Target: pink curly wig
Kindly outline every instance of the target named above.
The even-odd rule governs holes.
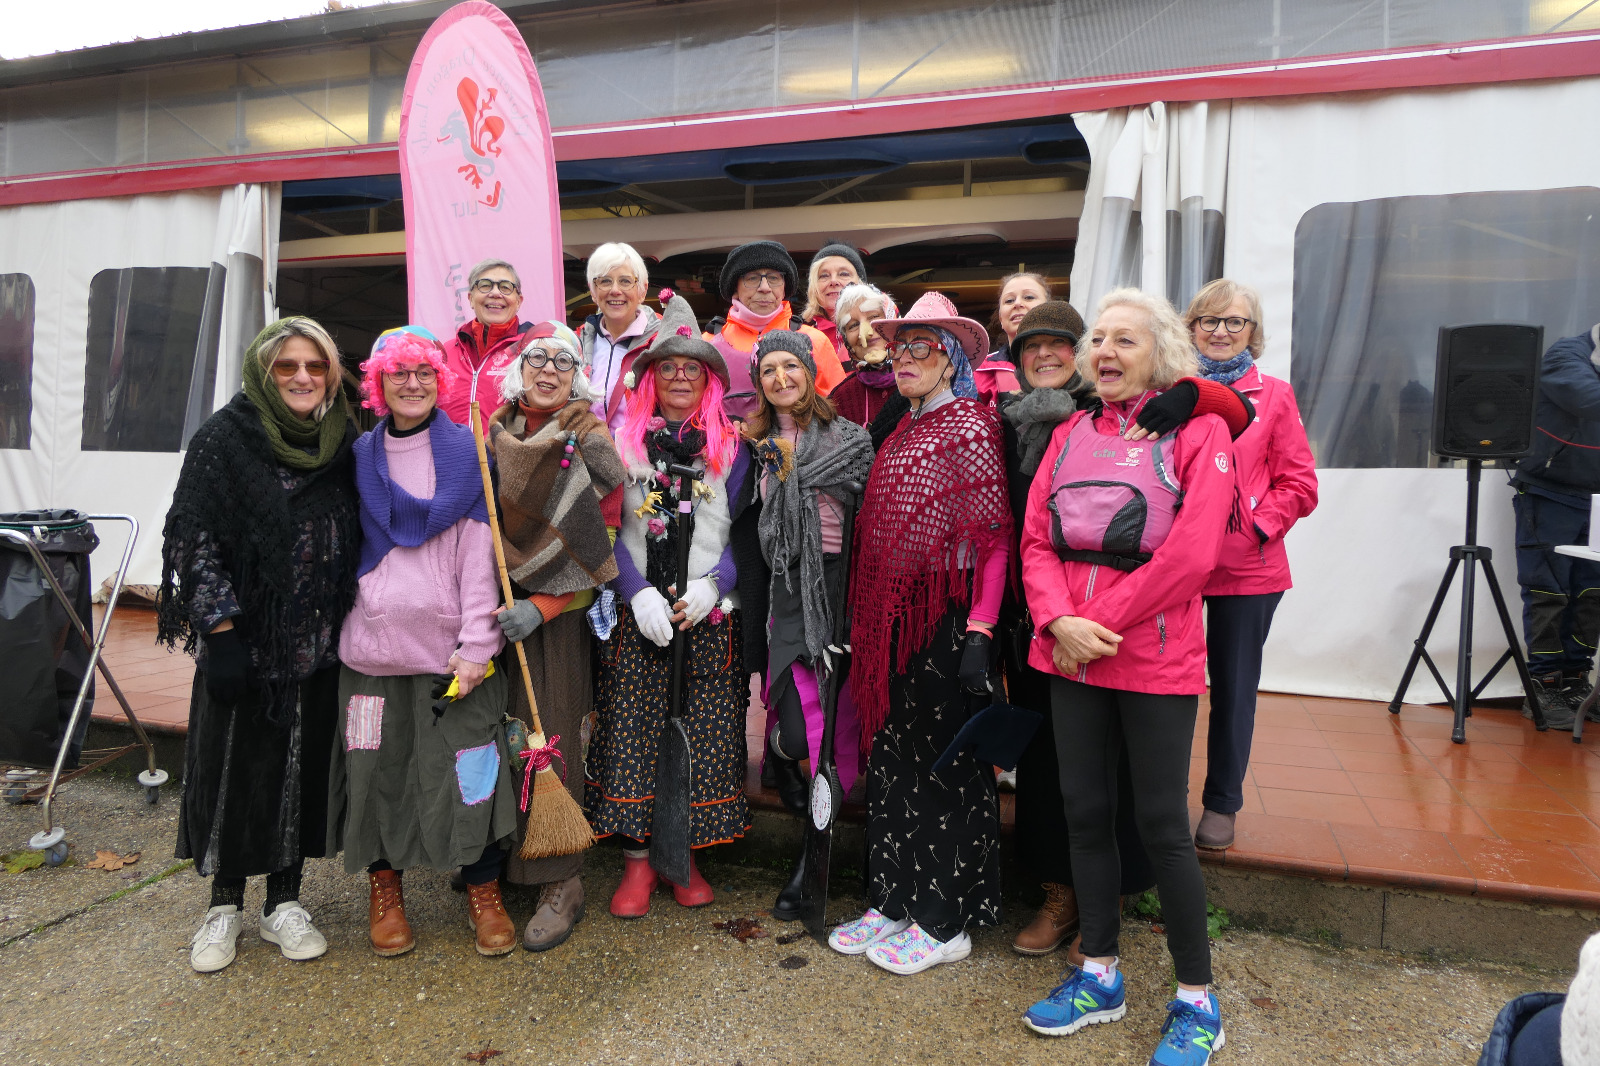
[[[387,331],[378,338],[368,359],[360,365],[363,376],[361,389],[363,397],[362,406],[371,410],[381,418],[390,413],[383,393],[384,374],[404,364],[412,367],[428,364],[436,371],[437,395],[436,403],[442,403],[456,381],[456,375],[448,368],[442,344],[430,333],[420,327],[406,326]]]
[[[708,470],[719,477],[725,475],[732,465],[739,439],[738,432],[722,407],[725,390],[720,379],[706,368],[707,385],[701,397],[699,409],[686,421],[687,427],[704,431],[706,438],[704,453]],[[619,450],[626,461],[646,463],[644,439],[649,423],[659,416],[654,363],[647,368],[630,394],[627,412],[617,435]]]

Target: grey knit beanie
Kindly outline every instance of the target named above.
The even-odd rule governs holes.
[[[844,258],[852,264],[858,279],[864,282],[867,276],[866,269],[862,258],[855,247],[839,239],[830,239],[817,252],[812,258],[810,265],[813,266],[822,259],[835,256]]]
[[[787,330],[772,330],[762,336],[758,342],[753,357],[752,380],[759,380],[759,365],[764,356],[775,351],[785,351],[795,355],[807,369],[814,381],[816,376],[816,367],[810,338],[803,333]]]

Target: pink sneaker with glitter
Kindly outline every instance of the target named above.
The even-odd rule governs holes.
[[[871,945],[866,952],[868,960],[881,968],[902,975],[914,974],[940,964],[959,961],[968,957],[972,951],[969,937],[964,931],[947,941],[939,942],[914,923],[905,930]]]
[[[877,910],[869,908],[861,918],[836,927],[830,935],[828,943],[834,950],[847,955],[859,955],[864,953],[877,942],[906,930],[912,924],[909,919],[892,920]]]

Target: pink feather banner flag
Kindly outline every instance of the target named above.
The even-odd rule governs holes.
[[[559,199],[550,126],[540,80],[521,33],[497,7],[482,0],[468,0],[441,13],[421,40],[410,67],[403,95],[399,132],[400,167],[406,228],[409,320],[447,339],[474,317],[467,298],[468,272],[485,258],[501,258],[514,265],[522,283],[524,304],[519,316],[522,320],[565,319]]]

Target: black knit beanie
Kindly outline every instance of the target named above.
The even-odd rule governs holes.
[[[810,338],[803,333],[787,330],[772,330],[762,336],[758,342],[754,354],[753,380],[758,378],[760,361],[765,355],[775,351],[785,351],[795,355],[807,369],[814,380],[816,376],[816,367]]]
[[[858,252],[853,246],[838,239],[831,239],[822,246],[812,258],[810,265],[814,267],[817,262],[825,258],[837,256],[844,258],[851,263],[859,280],[865,282],[867,278],[866,268],[863,260]]]
[[[770,269],[781,273],[785,280],[784,300],[793,301],[799,296],[798,272],[795,262],[783,245],[770,239],[748,243],[734,248],[729,254],[720,274],[719,288],[722,298],[731,302],[735,296],[739,280],[744,274],[760,269]]]

